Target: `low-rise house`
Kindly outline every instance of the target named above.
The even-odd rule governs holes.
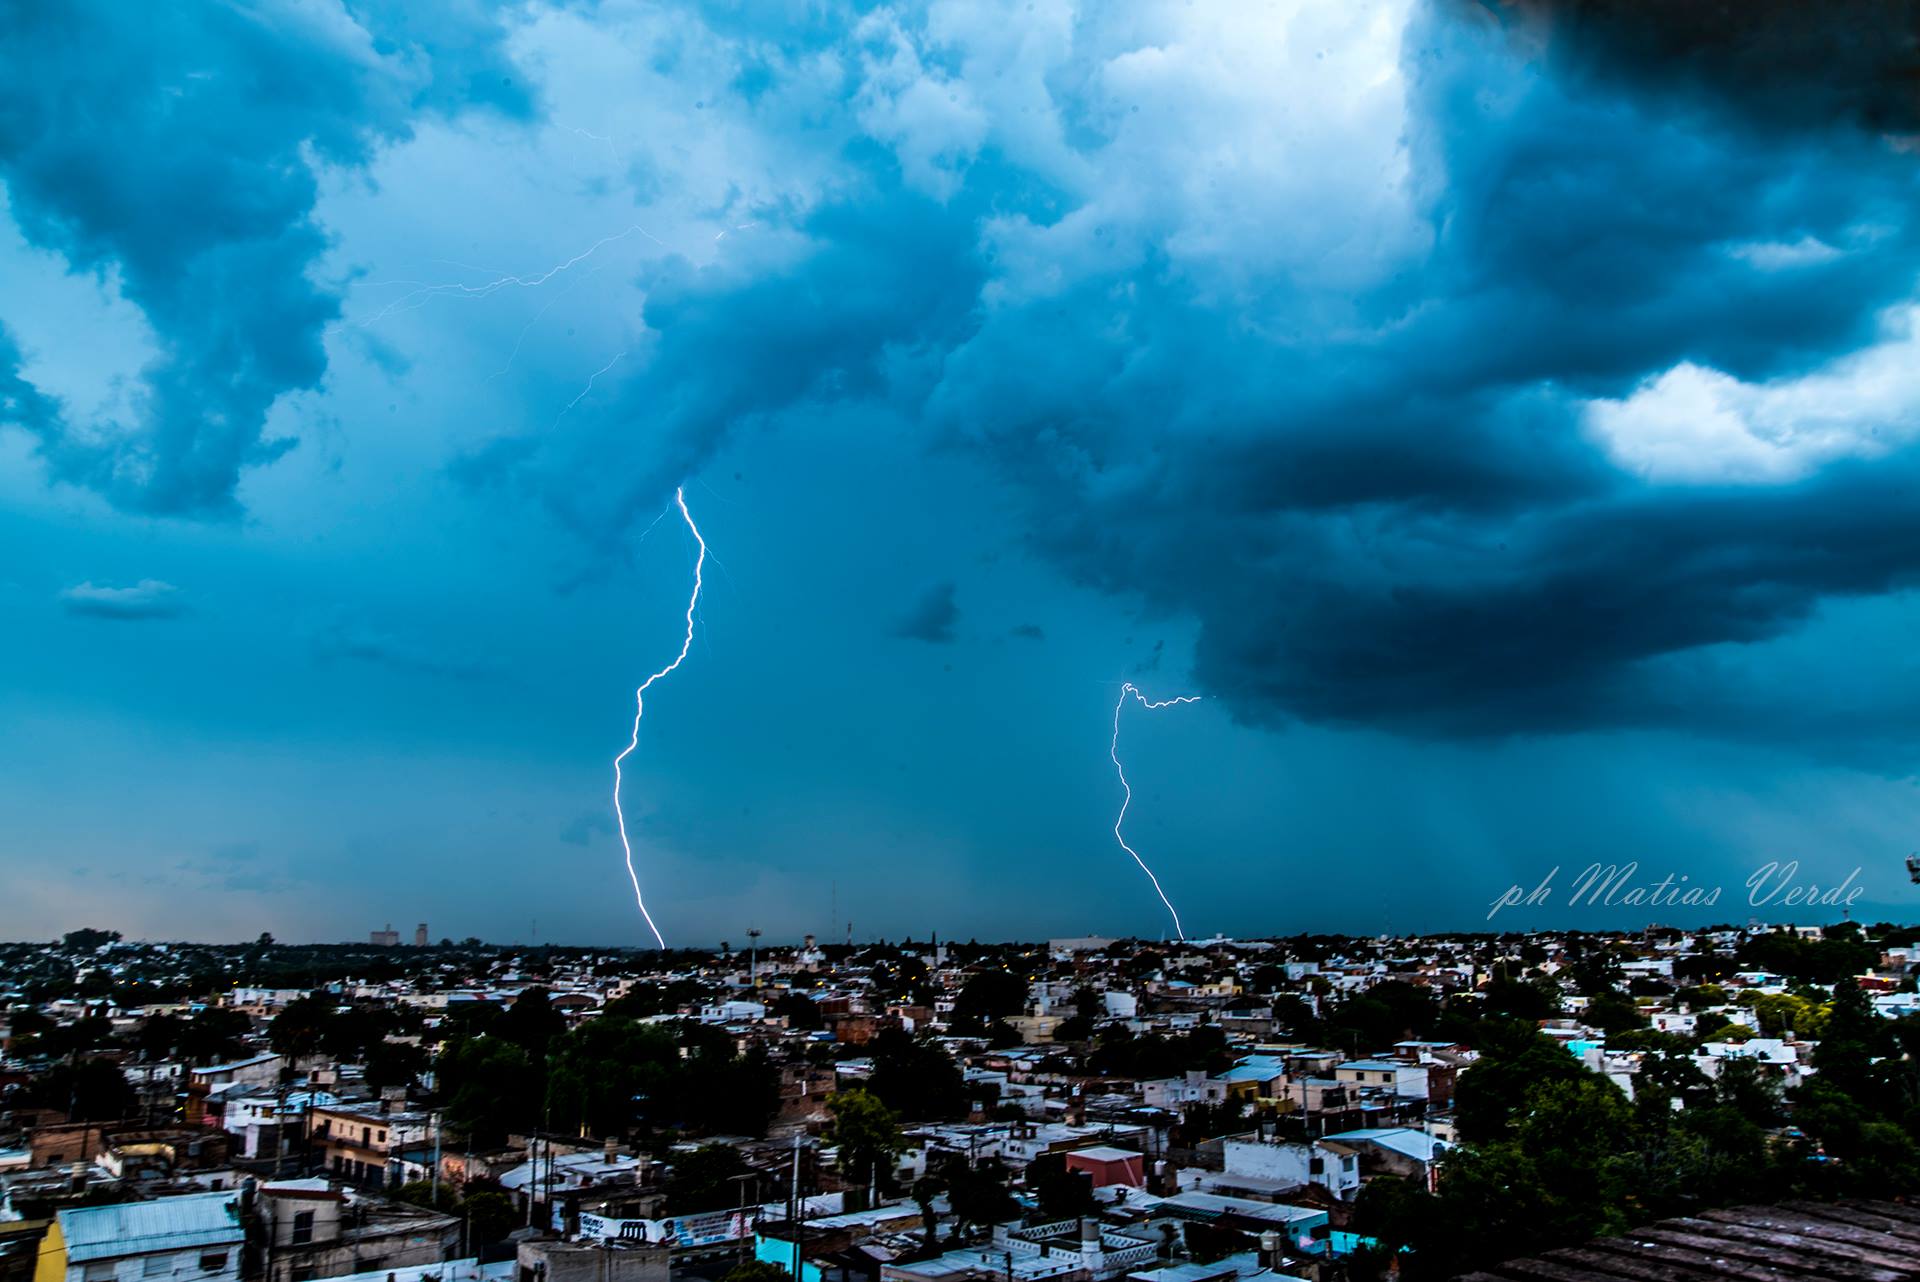
[[[61,1282],[239,1282],[245,1234],[238,1207],[239,1193],[231,1191],[59,1211],[56,1218]]]
[[[1356,1193],[1361,1183],[1357,1149],[1328,1139],[1310,1143],[1258,1138],[1248,1135],[1223,1140],[1224,1169],[1227,1174],[1255,1176],[1288,1184],[1321,1186],[1338,1199],[1347,1200]]]
[[[459,1218],[409,1204],[384,1202],[335,1189],[326,1180],[316,1178],[266,1184],[260,1189],[259,1207],[266,1244],[264,1282],[308,1282],[350,1274],[435,1264],[453,1258],[459,1243],[461,1224]]]
[[[1149,1107],[1178,1111],[1185,1105],[1194,1103],[1217,1104],[1224,1101],[1228,1094],[1228,1084],[1224,1079],[1210,1077],[1202,1071],[1192,1070],[1180,1078],[1143,1081],[1140,1085],[1143,1102]]]
[[[519,1243],[517,1251],[517,1276],[524,1280],[537,1279],[541,1282],[669,1282],[671,1251],[667,1246],[627,1240],[572,1242],[536,1239]]]
[[[290,1149],[304,1128],[305,1117],[310,1108],[332,1106],[340,1101],[330,1092],[303,1090],[282,1094],[255,1089],[243,1095],[226,1098],[222,1110],[222,1128],[235,1138],[239,1157],[256,1160],[277,1158]]]
[[[1145,1187],[1145,1156],[1139,1152],[1110,1145],[1098,1145],[1069,1151],[1062,1156],[1067,1171],[1087,1174],[1094,1188],[1122,1185],[1138,1188]]]
[[[309,1144],[323,1166],[337,1179],[376,1188],[386,1187],[399,1172],[389,1170],[399,1153],[430,1141],[432,1116],[423,1112],[390,1111],[384,1102],[338,1103],[309,1110],[307,1122]]]
[[[208,1132],[202,1128],[129,1128],[114,1131],[105,1141],[95,1160],[96,1167],[115,1179],[138,1182],[172,1178],[186,1172],[219,1170],[226,1167],[230,1161],[231,1137],[221,1132]]]
[[[193,1125],[207,1123],[207,1099],[224,1088],[271,1086],[278,1082],[284,1059],[278,1054],[264,1053],[221,1064],[193,1067],[187,1074],[186,1120]]]
[[[1423,1187],[1431,1187],[1431,1175],[1440,1154],[1448,1148],[1447,1144],[1422,1130],[1406,1127],[1357,1129],[1326,1136],[1327,1142],[1343,1144],[1358,1149],[1362,1178],[1385,1174],[1406,1178]]]

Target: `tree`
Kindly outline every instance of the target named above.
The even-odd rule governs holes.
[[[522,991],[489,1031],[493,1035],[503,1037],[523,1047],[534,1062],[544,1063],[551,1042],[566,1032],[565,1017],[552,1006],[550,992],[547,988],[535,986]]]
[[[1591,999],[1581,1021],[1608,1036],[1646,1027],[1649,1021],[1631,998],[1611,990],[1606,990]]]
[[[208,1006],[195,1013],[178,1028],[175,1048],[179,1057],[195,1065],[218,1064],[238,1057],[244,1049],[243,1038],[252,1031],[252,1019],[241,1011]]]
[[[1362,1186],[1355,1200],[1351,1228],[1357,1235],[1374,1238],[1390,1252],[1427,1239],[1432,1234],[1436,1199],[1423,1189],[1398,1176],[1378,1175]]]
[[[949,1205],[954,1217],[953,1236],[957,1242],[969,1226],[985,1228],[1016,1217],[1020,1209],[1010,1192],[1006,1170],[997,1159],[988,1159],[970,1165],[964,1157],[953,1155],[944,1166],[943,1177],[947,1181]]]
[[[1091,1178],[1086,1172],[1069,1170],[1061,1154],[1049,1153],[1035,1158],[1028,1166],[1025,1177],[1027,1185],[1037,1198],[1042,1215],[1050,1220],[1061,1220],[1091,1214],[1097,1209]]]
[[[435,1183],[430,1180],[415,1180],[403,1184],[389,1195],[395,1200],[443,1212],[453,1212],[458,1204],[452,1185],[440,1185],[436,1193]]]
[[[1440,1009],[1429,990],[1392,978],[1341,1002],[1328,1014],[1316,1036],[1329,1045],[1361,1051],[1386,1047],[1402,1039],[1423,1038],[1431,1031]]]
[[[1504,1137],[1512,1121],[1524,1110],[1528,1094],[1535,1089],[1584,1076],[1588,1071],[1564,1048],[1529,1025],[1518,1021],[1486,1020],[1475,1043],[1481,1058],[1460,1074],[1455,1089],[1455,1117],[1460,1134],[1466,1140],[1487,1140]]]
[[[970,1107],[964,1076],[957,1063],[935,1042],[917,1040],[899,1029],[888,1029],[874,1038],[868,1046],[873,1065],[866,1088],[903,1119],[914,1122],[958,1120],[968,1115]]]
[[[1305,999],[1295,994],[1283,993],[1275,998],[1272,1007],[1273,1018],[1287,1031],[1295,1036],[1305,1038],[1316,1038],[1320,1023],[1311,1004]]]
[[[30,1103],[65,1111],[70,1121],[80,1122],[112,1121],[137,1115],[139,1106],[136,1093],[117,1064],[105,1059],[91,1058],[56,1065],[34,1080],[25,1093]]]
[[[311,1057],[318,1052],[334,1017],[335,1003],[331,997],[321,992],[313,992],[291,1000],[269,1024],[268,1043],[274,1051],[292,1060]]]
[[[144,1019],[131,1038],[131,1045],[143,1061],[152,1062],[164,1060],[172,1054],[179,1038],[184,1022],[173,1015],[159,1014]]]
[[[762,1045],[751,1046],[745,1055],[735,1055],[730,1041],[723,1055],[694,1059],[682,1069],[690,1097],[704,1104],[692,1119],[711,1133],[763,1137],[779,1108],[780,1077]]]
[[[1179,1127],[1182,1142],[1189,1147],[1205,1140],[1242,1131],[1247,1107],[1242,1099],[1230,1098],[1211,1104],[1201,1101],[1189,1104],[1185,1107]]]
[[[910,1195],[920,1212],[925,1249],[929,1255],[938,1253],[938,1216],[933,1204],[936,1198],[947,1192],[947,1181],[936,1171],[930,1170],[912,1183]]]
[[[466,1136],[471,1146],[482,1147],[500,1145],[509,1131],[526,1129],[535,1119],[534,1108],[540,1097],[539,1076],[523,1048],[507,1040],[485,1037],[452,1039],[441,1051],[437,1067],[440,1091],[445,1099],[445,1116],[450,1127]]]
[[[1025,979],[1002,969],[989,969],[979,971],[970,976],[955,999],[953,1020],[956,1027],[975,1031],[988,1027],[989,1023],[1005,1017],[1024,1013],[1029,999],[1029,985]]]
[[[1489,1015],[1506,1017],[1533,1023],[1556,1015],[1560,1008],[1557,990],[1549,992],[1551,981],[1537,982],[1500,977],[1490,981],[1482,991],[1484,1009]]]
[[[503,1191],[483,1190],[469,1193],[461,1201],[461,1210],[467,1221],[467,1236],[470,1249],[477,1251],[480,1247],[500,1241],[515,1228],[517,1217],[513,1203]]]
[[[730,1208],[737,1205],[742,1195],[737,1177],[753,1173],[738,1150],[726,1145],[706,1145],[689,1154],[676,1157],[666,1183],[666,1214],[683,1215]]]
[[[768,1006],[768,1015],[786,1018],[789,1028],[810,1031],[824,1029],[825,1021],[818,1004],[800,993],[786,992],[776,997]]]
[[[363,1058],[365,1084],[375,1090],[393,1086],[411,1087],[428,1064],[427,1052],[414,1043],[389,1041],[383,1038],[369,1045]]]
[[[111,1036],[112,1022],[103,1016],[83,1016],[64,1024],[50,1024],[34,1037],[30,1047],[23,1048],[28,1054],[53,1058],[69,1058],[90,1053],[103,1047]]]
[[[121,932],[89,928],[83,928],[65,933],[61,942],[68,950],[85,951],[94,951],[104,945],[120,941],[122,937]]]
[[[721,1277],[721,1282],[791,1282],[791,1275],[787,1270],[776,1264],[756,1259],[741,1261]]]
[[[858,1088],[838,1093],[829,1098],[828,1107],[833,1119],[829,1138],[839,1147],[839,1166],[847,1181],[856,1187],[875,1185],[883,1192],[893,1192],[893,1165],[903,1146],[896,1115],[876,1095]]]

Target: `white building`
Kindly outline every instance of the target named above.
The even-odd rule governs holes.
[[[1320,1185],[1341,1200],[1351,1199],[1361,1184],[1357,1152],[1348,1145],[1322,1141],[1313,1143],[1227,1138],[1223,1144],[1225,1173],[1230,1176],[1243,1176],[1279,1182],[1280,1186]]]
[[[766,1018],[766,1007],[762,1003],[740,1000],[730,1000],[702,1007],[699,1017],[701,1022],[713,1024],[742,1023],[758,1023]]]
[[[1397,1060],[1351,1060],[1337,1064],[1335,1072],[1336,1080],[1345,1085],[1371,1087],[1390,1092],[1401,1098],[1427,1099],[1429,1091],[1429,1074],[1425,1065]]]
[[[1140,1085],[1144,1104],[1149,1107],[1178,1111],[1185,1105],[1198,1103],[1217,1104],[1226,1100],[1229,1086],[1224,1078],[1209,1077],[1204,1071],[1192,1070],[1180,1078],[1142,1081]]]

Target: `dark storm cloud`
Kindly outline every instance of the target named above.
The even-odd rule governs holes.
[[[1881,594],[1912,586],[1920,572],[1920,453],[1889,463],[1845,465],[1791,491],[1721,490],[1678,502],[1658,493],[1636,492],[1503,526],[1501,544],[1457,545],[1417,575],[1318,580],[1295,592],[1214,611],[1197,656],[1197,675],[1247,709],[1269,708],[1312,720],[1385,725],[1443,734],[1479,734],[1693,720],[1693,705],[1674,680],[1688,674],[1653,661],[1710,646],[1768,641],[1801,625],[1823,599]],[[1751,733],[1762,726],[1716,726]]]
[[[20,374],[22,355],[16,339],[4,324],[0,324],[0,425],[21,428],[36,435],[44,436],[57,430],[60,422],[60,407],[54,399],[44,394]]]
[[[159,353],[146,369],[133,420],[96,430],[45,414],[19,422],[33,432],[54,478],[95,489],[123,508],[156,513],[231,512],[240,471],[283,454],[293,441],[264,437],[267,412],[281,394],[317,385],[323,372],[322,328],[338,314],[337,300],[308,277],[326,242],[313,217],[317,165],[361,166],[381,144],[406,136],[418,114],[480,105],[524,115],[530,104],[505,65],[498,22],[475,3],[433,7],[431,19],[399,4],[199,6],[28,3],[0,6],[0,169],[14,217],[32,244],[61,252],[74,268],[112,276],[153,327]]]
[[[956,587],[951,581],[932,585],[921,597],[894,625],[894,635],[902,638],[938,644],[951,643],[955,638],[955,629],[960,613],[955,599]]]
[[[593,540],[610,539],[657,508],[734,430],[799,403],[891,396],[918,349],[943,347],[965,326],[983,271],[972,256],[972,222],[966,209],[940,206],[883,180],[811,215],[799,229],[806,249],[796,257],[791,244],[761,248],[752,237],[733,237],[739,253],[701,270],[673,257],[649,274],[643,319],[655,338],[642,371],[620,381],[604,406],[581,406],[560,431],[502,440],[455,465],[455,475],[471,484],[505,484],[537,495],[563,523]]]
[[[1163,252],[1166,226],[1115,221],[1098,229],[1103,252],[1045,257],[1040,287],[989,252],[1014,224],[1043,244],[1058,215],[1024,214],[1032,186],[998,157],[982,156],[943,205],[906,192],[892,156],[868,153],[858,189],[807,217],[803,249],[772,267],[672,268],[652,285],[646,315],[660,346],[605,417],[556,441],[517,442],[494,460],[586,530],[621,530],[737,426],[798,404],[886,400],[984,454],[1029,502],[1033,542],[1084,581],[1199,620],[1197,676],[1245,719],[1372,724],[1424,734],[1498,734],[1646,721],[1690,723],[1667,658],[1788,635],[1823,599],[1897,591],[1920,563],[1905,459],[1765,489],[1720,492],[1646,484],[1607,459],[1582,426],[1586,398],[1619,396],[1683,361],[1758,380],[1802,373],[1871,339],[1883,309],[1909,296],[1920,257],[1915,158],[1868,127],[1883,109],[1834,107],[1779,123],[1589,68],[1551,29],[1545,59],[1524,58],[1498,23],[1445,2],[1417,14],[1402,44],[1411,181],[1429,244],[1399,270],[1328,294],[1258,265],[1258,244],[1205,271]],[[1768,247],[1819,246],[1782,268]]]
[[[1872,131],[1910,132],[1920,128],[1920,5],[1908,0],[1835,0],[1813,5],[1794,0],[1742,0],[1738,3],[1651,3],[1641,0],[1456,0],[1459,16],[1469,19],[1474,10],[1490,11],[1515,25],[1518,36],[1545,43],[1558,70],[1649,93],[1708,98],[1766,128],[1822,127],[1849,122]]]
[[[1085,66],[1053,78],[1063,162],[1046,171],[966,115],[952,49],[873,75],[891,40],[851,34],[829,10],[739,45],[728,110],[779,148],[834,156],[833,177],[714,248],[712,260],[655,259],[640,276],[646,334],[565,421],[464,458],[456,474],[531,497],[598,549],[612,549],[733,436],[806,410],[887,413],[987,459],[1025,510],[1032,543],[1081,581],[1198,623],[1197,676],[1245,720],[1373,724],[1424,734],[1483,735],[1635,722],[1730,727],[1737,692],[1690,713],[1685,657],[1789,636],[1827,600],[1899,591],[1920,557],[1902,501],[1916,464],[1903,456],[1747,491],[1649,483],[1596,445],[1583,416],[1589,398],[1618,398],[1685,361],[1754,381],[1795,376],[1869,342],[1920,271],[1920,166],[1894,140],[1911,49],[1908,6],[1798,55],[1799,11],[1775,5],[1740,11],[1724,38],[1693,10],[1581,4],[1544,16],[1439,0],[1416,13],[1398,45],[1405,114],[1381,187],[1315,188],[1290,209],[1230,146],[1197,200],[1184,146],[1099,163],[1193,86],[1107,103]],[[42,51],[0,94],[0,169],[27,234],[93,269],[115,268],[162,338],[141,422],[106,436],[76,433],[24,382],[0,383],[7,418],[34,431],[55,472],[146,510],[221,509],[240,469],[285,447],[261,438],[272,401],[321,377],[320,331],[336,307],[307,277],[321,244],[307,159],[355,166],[424,110],[528,109],[488,19],[387,4],[320,31],[254,22],[229,10],[10,14],[12,45]],[[753,113],[828,45],[847,55],[846,101],[776,126]],[[471,676],[468,663],[365,631],[322,636],[319,654]],[[901,636],[951,641],[957,606],[943,584],[901,622]],[[123,104],[124,129],[81,128],[59,109],[72,96]],[[1296,236],[1342,262],[1338,271],[1283,252]],[[258,68],[249,78],[199,76],[201,66]],[[1238,198],[1261,217],[1225,219]]]

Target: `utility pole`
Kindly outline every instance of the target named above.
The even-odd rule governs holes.
[[[795,1233],[792,1276],[795,1282],[804,1282],[802,1275],[802,1241],[804,1234],[804,1204],[800,1192],[800,1157],[801,1143],[800,1134],[796,1132],[794,1140],[791,1184],[793,1212],[792,1222]]]
[[[530,1228],[533,1223],[533,1202],[539,1176],[538,1151],[539,1137],[537,1133],[529,1137],[528,1155],[529,1177],[527,1187],[527,1202],[525,1226]]]

